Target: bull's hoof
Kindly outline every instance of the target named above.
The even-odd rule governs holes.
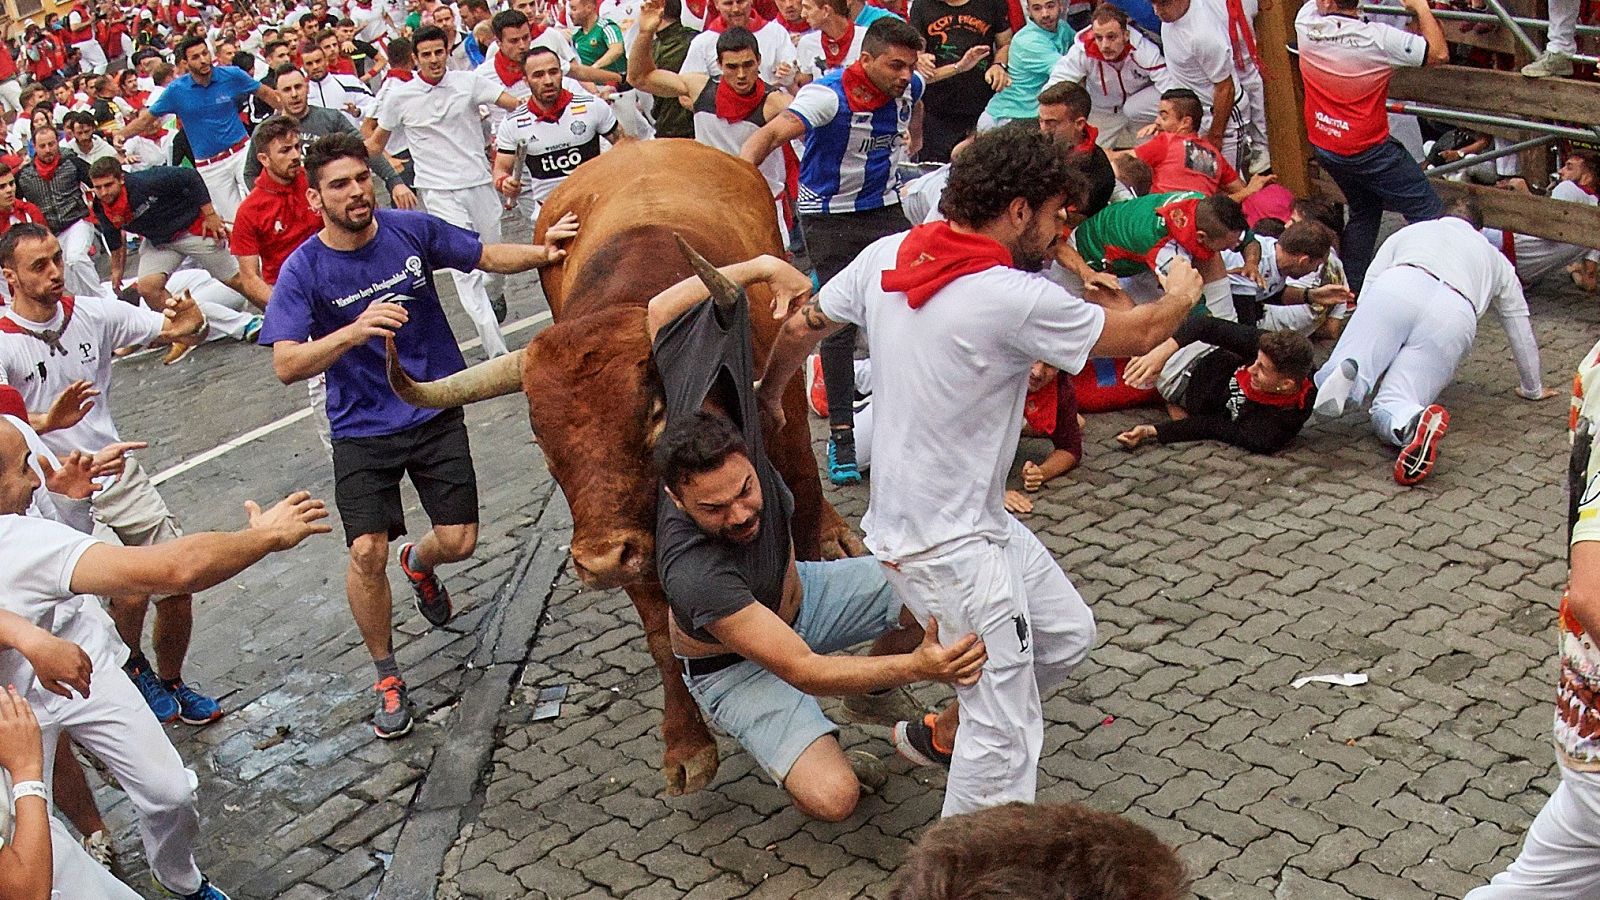
[[[868,555],[868,551],[861,539],[845,524],[841,521],[837,529],[824,532],[820,537],[820,550],[823,560],[835,560]]]
[[[711,742],[686,757],[675,760],[673,753],[669,751],[664,761],[663,772],[667,785],[667,796],[680,796],[696,792],[706,787],[714,777],[718,769],[719,761],[718,748],[713,738]]]

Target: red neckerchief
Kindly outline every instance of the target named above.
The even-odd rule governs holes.
[[[992,238],[977,234],[956,232],[947,221],[942,220],[913,227],[897,250],[895,267],[882,272],[879,283],[885,292],[904,292],[911,309],[918,309],[953,280],[997,266],[1010,266],[1014,262],[1011,252]]]
[[[1105,62],[1119,62],[1126,58],[1132,50],[1131,39],[1125,43],[1123,51],[1120,55],[1113,59],[1105,58],[1097,43],[1093,40],[1092,28],[1079,33],[1078,40],[1083,45],[1086,55],[1093,59]]]
[[[862,62],[858,60],[842,70],[842,84],[847,102],[852,112],[861,112],[874,111],[891,102],[892,98],[874,84],[865,72]]]
[[[47,183],[51,181],[62,163],[64,157],[58,156],[54,162],[47,165],[35,156],[33,163],[41,179]]]
[[[340,58],[329,66],[329,72],[339,74],[355,75],[356,71],[353,62],[346,58]]]
[[[810,30],[809,26],[803,18],[796,21],[791,21],[783,17],[781,11],[774,19],[792,35],[802,34]]]
[[[823,32],[819,32],[824,56],[825,68],[830,70],[842,66],[846,55],[852,45],[855,26],[854,21],[848,21],[846,29],[839,39],[835,40],[829,37]]]
[[[132,212],[125,186],[116,199],[109,204],[101,200],[100,205],[111,225],[119,229],[125,226],[132,218]]]
[[[570,90],[563,89],[551,110],[547,112],[537,105],[536,101],[531,95],[526,105],[530,113],[539,121],[547,123],[557,123],[573,97]]]
[[[496,53],[493,62],[494,71],[505,86],[510,87],[523,79],[522,66],[511,60],[507,53]]]
[[[1574,184],[1586,194],[1592,197],[1597,196],[1597,190],[1594,188],[1586,187],[1579,182],[1574,181]]]
[[[420,80],[431,87],[436,86],[442,82],[444,75],[441,75],[438,80],[431,80],[424,76],[422,76],[419,71],[416,75]],[[444,74],[448,74],[448,70],[447,72]]]
[[[54,329],[43,329],[36,331],[25,326],[8,316],[0,318],[0,333],[24,335],[32,337],[46,344],[49,349],[49,356],[61,355],[66,357],[68,353],[60,339],[72,321],[76,301],[71,295],[63,295],[60,302],[63,315],[60,326]]]
[[[386,73],[385,78],[405,82],[412,80],[416,76],[413,71],[402,70],[391,68]]]
[[[747,23],[744,27],[753,35],[757,33],[767,24],[767,20],[756,10],[752,8],[749,14]],[[721,33],[728,27],[720,14],[716,13],[713,18],[706,20],[706,30],[715,33]]]
[[[1217,254],[1199,241],[1196,218],[1198,198],[1189,198],[1167,203],[1156,210],[1157,215],[1166,223],[1168,236],[1193,257],[1195,263],[1207,262]]]
[[[744,120],[764,102],[767,94],[768,86],[758,79],[755,87],[749,94],[739,95],[725,79],[719,78],[715,94],[715,113],[717,117],[731,123],[736,123]]]
[[[15,389],[7,385],[0,385],[0,414],[11,416],[25,422],[29,420],[29,414],[21,394]]]
[[[1030,391],[1026,396],[1024,410],[1024,421],[1033,430],[1044,435],[1052,434],[1056,428],[1060,403],[1058,398],[1059,386],[1057,382],[1061,376],[1058,371],[1045,381],[1038,390]]]
[[[1243,9],[1241,0],[1226,0],[1229,36],[1235,60],[1240,58],[1241,43],[1248,56],[1262,76],[1263,80],[1267,80],[1267,71],[1262,67],[1253,28]]]
[[[686,4],[692,14],[704,24],[706,23],[706,18],[709,5],[709,0],[686,0]]]
[[[1098,134],[1098,129],[1094,126],[1086,122],[1084,136],[1083,140],[1073,148],[1073,153],[1091,153],[1096,145]]]
[[[1310,379],[1302,379],[1300,389],[1294,393],[1276,393],[1265,391],[1253,385],[1248,366],[1241,366],[1235,373],[1235,380],[1246,400],[1263,405],[1280,408],[1303,408],[1313,385]]]

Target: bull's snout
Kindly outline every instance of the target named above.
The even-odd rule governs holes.
[[[642,579],[646,575],[651,550],[646,539],[637,535],[621,535],[592,541],[575,541],[570,550],[576,574],[586,586],[599,589],[612,588]]]

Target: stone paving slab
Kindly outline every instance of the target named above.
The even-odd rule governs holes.
[[[1554,782],[1550,749],[1554,607],[1563,576],[1564,400],[1532,405],[1512,397],[1515,376],[1500,326],[1486,319],[1474,353],[1444,398],[1454,417],[1438,473],[1419,489],[1400,489],[1388,478],[1390,459],[1359,417],[1312,427],[1290,452],[1265,460],[1213,445],[1116,451],[1111,436],[1155,411],[1091,416],[1086,464],[1045,495],[1028,521],[1062,562],[1100,620],[1100,644],[1073,678],[1049,697],[1040,799],[1071,799],[1130,814],[1179,847],[1202,898],[1456,898],[1507,863]],[[180,751],[201,776],[205,869],[238,898],[372,897],[406,828],[423,828],[415,798],[447,736],[496,617],[527,609],[494,607],[536,531],[552,488],[516,396],[469,410],[485,520],[480,553],[446,572],[461,612],[446,630],[430,631],[402,599],[396,612],[398,655],[430,716],[406,742],[377,743],[366,729],[372,674],[343,600],[343,543],[325,537],[199,596],[190,678],[222,695],[230,716],[205,730],[172,729]],[[882,897],[908,843],[938,814],[942,777],[891,761],[892,780],[847,823],[807,823],[744,754],[725,739],[721,772],[706,792],[666,799],[658,773],[660,684],[625,596],[583,592],[563,577],[544,600],[545,615],[498,718],[495,744],[445,859],[440,897]],[[165,370],[149,358],[117,364],[114,404],[124,437],[152,440],[144,462],[156,471],[302,408],[303,389],[277,384],[264,350],[216,343]],[[162,492],[191,530],[237,526],[243,499],[271,500],[301,486],[329,497],[332,471],[309,423],[296,424],[165,484]],[[1545,287],[1531,296],[1549,383],[1563,388],[1600,322],[1593,299]],[[109,787],[99,793],[140,890],[147,890],[127,802]],[[560,720],[532,724],[530,699],[540,686],[560,683],[572,689]],[[1287,687],[1299,674],[1366,671],[1364,688]],[[886,730],[845,728],[845,743],[889,757]],[[513,319],[543,309],[527,275],[513,281]],[[866,490],[829,492],[853,521],[864,511]],[[458,336],[472,332],[448,298]],[[917,693],[931,704],[948,695],[926,686]]]

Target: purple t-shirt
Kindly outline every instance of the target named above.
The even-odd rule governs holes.
[[[313,234],[282,265],[257,342],[268,346],[283,340],[302,342],[322,338],[353,322],[373,301],[390,300],[405,304],[410,320],[396,332],[397,351],[408,373],[418,380],[436,380],[466,368],[435,289],[433,270],[447,268],[469,271],[477,267],[483,246],[474,234],[421,211],[376,210],[378,229],[372,241],[356,251],[333,251]],[[376,338],[343,354],[327,371],[327,409],[334,439],[392,435],[426,422],[440,411],[417,408],[401,400],[387,383],[384,342]]]

